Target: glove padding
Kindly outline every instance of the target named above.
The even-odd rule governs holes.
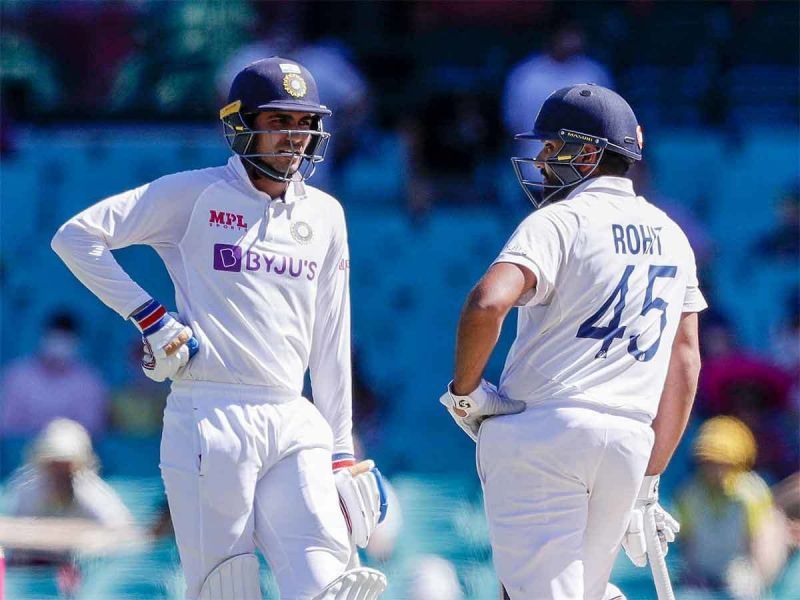
[[[138,329],[149,345],[152,354],[156,360],[170,356],[178,352],[181,347],[189,341],[193,334],[191,328],[178,321],[174,313],[168,313],[163,305],[153,299],[132,313],[130,319]]]
[[[388,506],[386,493],[380,472],[375,466],[373,460],[365,460],[352,467],[340,469],[333,474],[339,496],[341,508],[348,526],[352,542],[359,547],[365,548],[375,528],[385,517]]]
[[[168,356],[156,358],[148,340],[143,337],[143,354],[141,363],[143,372],[149,378],[157,382],[162,382],[167,379],[174,379],[196,353],[199,348],[199,342],[192,336],[188,341],[179,348],[177,352]]]
[[[644,523],[647,513],[653,513],[660,545],[664,556],[668,551],[668,544],[674,541],[676,535],[680,529],[680,525],[658,502],[658,495],[659,475],[645,477],[634,505],[627,529],[622,540],[622,546],[631,562],[638,567],[644,567],[647,563],[647,556],[645,530]]]
[[[440,397],[440,403],[444,405],[457,424],[473,441],[477,441],[477,436],[481,423],[486,419],[492,416],[519,413],[525,410],[526,405],[523,401],[507,399],[501,396],[494,385],[482,379],[477,389],[465,396],[457,395],[452,392],[452,380],[448,386],[447,392]],[[455,409],[462,411],[466,415],[460,416]]]
[[[167,313],[163,306],[153,300],[132,315],[131,319],[143,334],[142,339],[143,343],[142,370],[147,377],[158,382],[174,378],[188,363],[198,350],[199,344],[190,327],[181,323],[176,313]]]

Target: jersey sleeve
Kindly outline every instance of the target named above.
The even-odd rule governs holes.
[[[51,243],[53,249],[77,278],[101,300],[124,318],[128,318],[132,311],[149,300],[150,296],[127,275],[112,255],[112,250],[138,244],[160,247],[178,244],[185,231],[197,193],[199,179],[188,172],[164,177],[146,185],[106,198],[81,212],[66,222],[56,233]]]
[[[333,454],[353,454],[352,425],[352,384],[350,336],[349,255],[346,227],[343,214],[339,208],[339,216],[335,225],[330,246],[321,270],[316,302],[316,310],[309,363],[310,374],[315,404],[329,424],[333,432]]]
[[[683,305],[682,312],[700,312],[708,307],[708,305],[699,287],[695,258],[693,253],[690,249],[689,271]]]
[[[568,255],[577,231],[577,221],[572,225],[568,219],[556,214],[551,210],[541,209],[524,220],[509,239],[494,263],[505,262],[521,265],[529,269],[536,277],[537,283],[535,288],[521,297],[517,304],[530,306],[549,303],[555,289],[556,278]]]

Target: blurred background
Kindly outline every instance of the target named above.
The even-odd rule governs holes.
[[[637,191],[666,210],[684,227],[694,247],[710,309],[702,314],[703,369],[694,417],[662,484],[663,502],[684,525],[667,558],[680,598],[800,598],[800,483],[798,479],[800,180],[798,174],[798,2],[760,1],[661,2],[642,0],[607,2],[450,1],[426,2],[95,1],[0,1],[0,208],[0,515],[72,515],[69,499],[83,494],[104,499],[90,515],[100,529],[125,524],[135,544],[67,544],[59,552],[7,551],[6,598],[180,599],[182,584],[158,467],[160,419],[168,388],[148,381],[138,367],[140,344],[133,330],[83,288],[49,249],[49,240],[61,222],[99,199],[176,171],[222,164],[229,154],[216,117],[234,73],[252,60],[280,53],[309,67],[333,116],[324,125],[334,134],[327,158],[310,183],[336,195],[346,208],[351,246],[356,428],[363,456],[374,457],[392,484],[393,509],[363,558],[388,574],[391,584],[386,599],[492,600],[497,594],[472,444],[436,401],[451,376],[456,321],[463,299],[531,207],[517,183],[508,157],[533,150],[514,145],[513,134],[531,127],[541,101],[554,89],[587,80],[614,88],[630,101],[645,131],[645,161],[633,174]],[[131,248],[115,253],[125,269],[153,295],[174,307],[172,284],[150,248]],[[631,599],[655,597],[648,569],[635,569],[622,554],[611,578]],[[487,374],[496,382],[515,329],[510,317]],[[41,503],[42,489],[56,490],[54,501]],[[275,599],[274,585],[265,570],[264,589]]]

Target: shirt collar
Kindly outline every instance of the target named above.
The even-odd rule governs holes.
[[[587,180],[574,187],[570,193],[565,198],[569,199],[583,192],[598,192],[609,193],[622,196],[635,196],[632,180],[626,177],[610,176],[598,176]]]
[[[257,195],[262,198],[273,200],[271,196],[257,189],[253,184],[240,156],[234,155],[229,158],[228,165],[236,175],[250,192]],[[283,198],[277,199],[286,203],[292,203],[298,200],[305,198],[307,194],[304,182],[296,175],[296,179],[289,184]]]

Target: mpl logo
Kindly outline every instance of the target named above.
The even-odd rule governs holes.
[[[240,214],[232,213],[221,211],[210,210],[209,226],[214,227],[222,227],[226,229],[232,229],[236,228],[240,230],[247,230],[248,225],[244,220],[244,216]]]

